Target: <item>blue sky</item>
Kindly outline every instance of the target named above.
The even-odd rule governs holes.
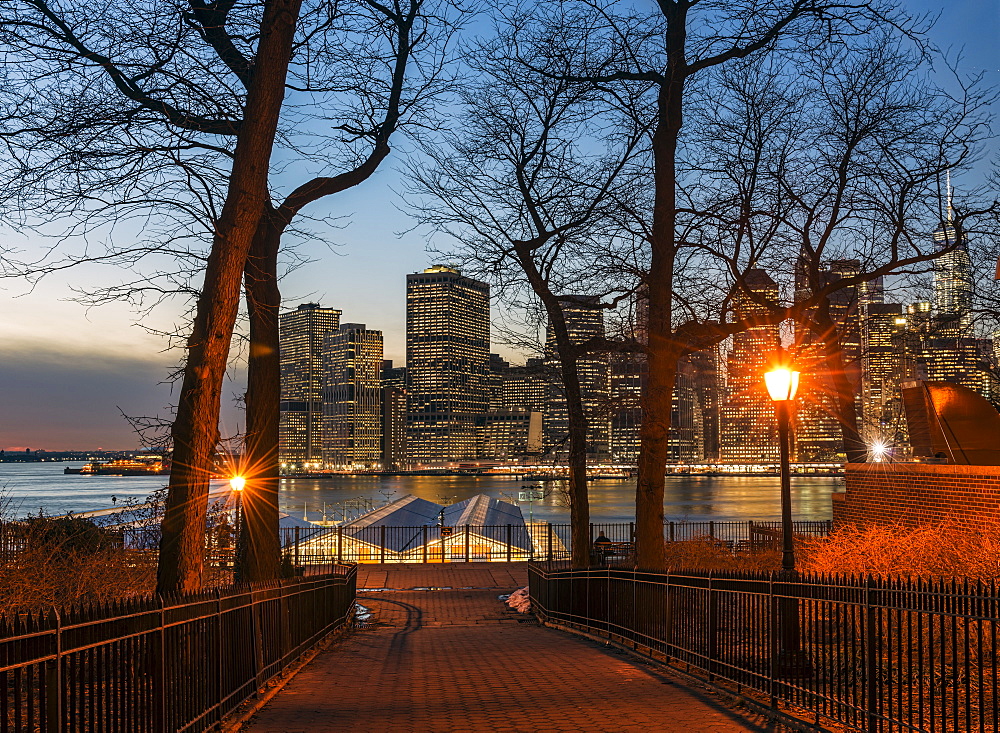
[[[71,301],[71,287],[116,280],[115,271],[96,268],[72,270],[46,280],[31,290],[23,283],[0,282],[0,448],[65,449],[137,447],[134,437],[118,413],[118,406],[130,414],[156,414],[173,401],[170,385],[162,383],[178,357],[165,342],[134,325],[135,317],[123,304],[87,309]],[[407,232],[412,222],[397,208],[403,161],[396,155],[373,178],[361,187],[328,200],[326,214],[348,217],[344,227],[330,232],[332,243],[315,241],[302,249],[314,261],[290,275],[281,284],[287,306],[310,300],[343,310],[344,321],[361,322],[384,332],[386,357],[402,362],[404,355],[405,274],[425,268],[433,259],[425,252],[426,240],[422,232]],[[960,70],[969,73],[983,72],[990,83],[1000,84],[1000,0],[958,0],[945,9],[941,2],[909,0],[905,7],[914,12],[943,12],[932,36],[938,45],[953,52],[965,48]],[[227,387],[222,430],[232,432],[241,420],[230,398],[240,389],[238,373]],[[176,312],[165,306],[146,321],[155,328],[168,328],[177,318]],[[0,227],[0,237],[31,252],[41,245]],[[513,357],[510,351],[497,344],[494,349]]]

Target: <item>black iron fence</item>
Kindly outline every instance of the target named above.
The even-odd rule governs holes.
[[[293,565],[300,566],[333,561],[368,563],[404,562],[419,563],[452,562],[506,562],[539,559],[552,560],[569,559],[572,548],[570,525],[537,522],[529,525],[400,526],[375,525],[358,528],[347,525],[282,529],[282,547]],[[780,541],[781,522],[707,522],[667,522],[664,526],[664,541],[703,539],[721,543],[732,549],[770,546]],[[595,523],[590,525],[591,546],[602,532],[612,542],[627,545],[634,541],[635,523]],[[809,536],[827,536],[832,529],[829,521],[801,521],[793,523],[795,534]]]
[[[612,639],[764,704],[802,718],[801,711],[870,732],[916,731],[933,733],[998,731],[998,634],[1000,630],[1000,596],[995,582],[823,577],[782,578],[774,575],[730,575],[694,573],[652,574],[612,568],[571,570],[563,563],[530,563],[529,586],[534,609],[542,618]]]
[[[332,574],[265,583],[170,599],[139,599],[109,606],[64,608],[39,615],[0,617],[0,731],[201,731],[211,728],[270,679],[331,631],[351,620],[355,597],[356,567],[338,566]]]
[[[441,526],[437,525],[402,526],[376,525],[357,527],[346,524],[326,526],[317,525],[280,529],[280,541],[284,553],[295,567],[334,562],[374,563],[497,562],[517,562],[535,559],[557,560],[569,558],[572,548],[570,525],[535,522],[530,524]],[[702,539],[720,543],[731,549],[764,548],[780,541],[781,522],[736,521],[664,522],[664,540],[669,542]],[[156,558],[161,532],[158,526],[105,529],[115,547]],[[206,562],[211,568],[231,569],[234,561],[236,541],[230,524],[208,530],[205,537]],[[0,562],[14,562],[25,545],[24,533],[13,523],[0,526]],[[634,541],[635,523],[594,523],[590,525],[591,545],[602,533],[613,542],[626,546]],[[793,523],[796,535],[819,537],[828,535],[833,527],[830,521],[798,521]]]

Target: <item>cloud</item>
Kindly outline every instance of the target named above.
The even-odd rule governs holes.
[[[163,382],[171,371],[168,359],[155,360],[145,356],[130,358],[102,352],[99,343],[87,350],[29,349],[22,344],[10,350],[5,348],[0,363],[0,447],[26,447],[49,450],[124,449],[140,448],[137,438],[119,412],[119,407],[129,415],[168,415],[168,406],[175,402],[177,389]],[[228,407],[223,422],[223,433],[235,432],[236,412]],[[227,384],[223,399],[227,406],[237,385]]]

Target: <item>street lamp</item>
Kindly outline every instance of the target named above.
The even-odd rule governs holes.
[[[792,583],[796,581],[793,528],[791,510],[789,440],[791,409],[799,383],[800,372],[781,366],[765,374],[765,383],[770,397],[775,404],[779,438],[782,534],[782,579]],[[781,628],[777,675],[784,677],[806,677],[812,672],[801,648],[798,606],[798,599],[788,593],[779,600]]]
[[[791,407],[798,387],[800,373],[781,366],[765,374],[765,383],[770,397],[775,403],[779,437],[782,529],[783,543],[782,569],[785,573],[794,571],[795,567],[791,512],[789,444],[789,431]]]
[[[243,544],[244,540],[242,528],[242,497],[246,484],[246,480],[243,476],[237,475],[230,478],[229,484],[235,495],[235,544],[234,581],[239,582],[242,578],[242,563],[244,552]]]

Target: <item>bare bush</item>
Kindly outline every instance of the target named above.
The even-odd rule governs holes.
[[[734,550],[724,543],[706,536],[688,540],[665,543],[666,566],[673,570],[728,571],[744,571],[767,572],[780,570],[781,565],[781,554],[779,550],[769,548],[750,550]]]
[[[896,525],[843,526],[838,528],[827,538],[802,538],[797,540],[800,570],[818,573],[887,576],[916,576],[940,578],[963,577],[984,580],[1000,578],[1000,537],[997,526],[981,526],[974,531],[955,522],[915,527]]]

